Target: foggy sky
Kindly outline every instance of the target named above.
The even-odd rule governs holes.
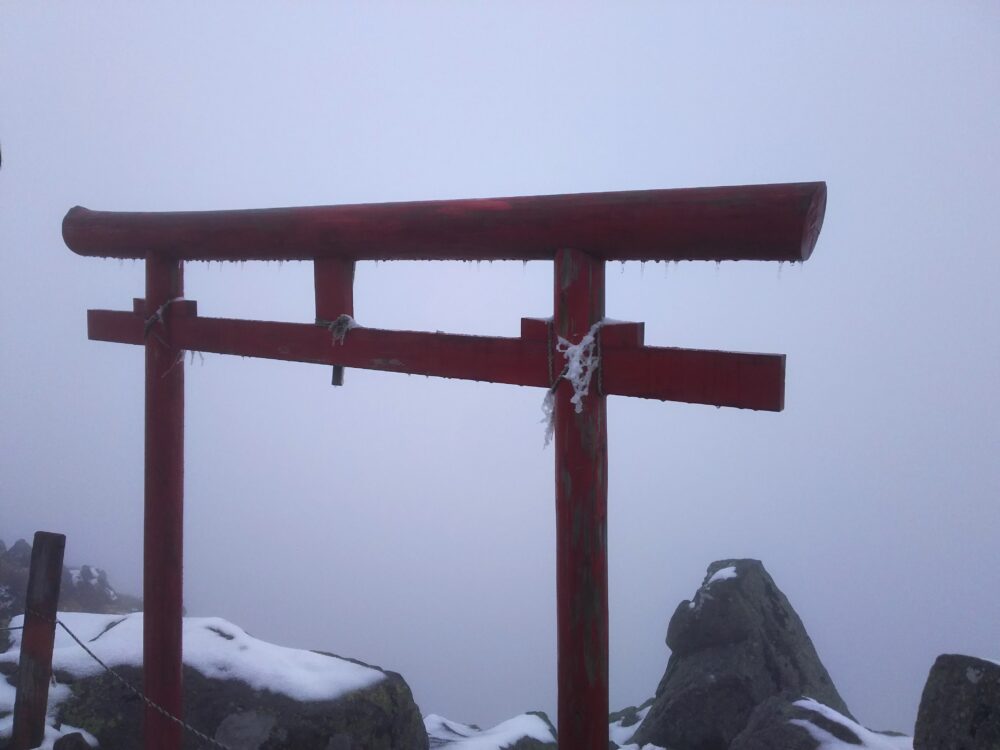
[[[910,730],[932,660],[943,651],[1000,657],[1000,467],[1000,360],[996,199],[1000,191],[1000,12],[996,3],[732,3],[592,5],[513,3],[182,4],[175,6],[14,2],[0,8],[0,258],[0,535],[8,544],[41,528],[68,534],[67,562],[105,567],[119,590],[141,593],[143,358],[141,348],[86,341],[86,308],[128,309],[143,292],[142,263],[77,258],[60,241],[61,218],[73,204],[107,210],[197,210],[827,180],[827,220],[812,260],[798,267],[748,263],[608,265],[607,314],[645,322],[647,344],[787,354],[786,410],[772,414],[611,397],[609,401],[609,536],[612,708],[650,698],[666,664],[665,625],[677,602],[692,595],[712,559],[759,557],[797,609],[851,711],[870,727]],[[531,709],[555,710],[555,587],[552,449],[543,449],[541,390],[349,370],[345,388],[331,388],[329,368],[207,355],[187,369],[186,604],[189,614],[225,616],[262,639],[353,656],[403,673],[422,711],[486,725]],[[551,263],[360,263],[355,288],[356,319],[369,326],[517,336],[519,317],[551,315]],[[186,293],[205,315],[313,321],[309,264],[187,265]]]

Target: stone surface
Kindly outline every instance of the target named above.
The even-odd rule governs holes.
[[[758,560],[740,559],[713,562],[693,600],[680,602],[668,626],[667,643],[672,652],[649,713],[630,741],[641,745],[648,743],[677,750],[726,750],[734,738],[743,731],[755,709],[770,698],[781,697],[788,703],[807,695],[850,718],[848,710],[821,661],[798,615]]]
[[[940,655],[931,669],[921,697],[914,738],[914,750],[997,750],[1000,746],[1000,664],[970,656],[958,655]]]
[[[199,731],[237,750],[299,750],[305,748],[345,750],[424,750],[429,746],[420,713],[404,680],[397,673],[385,672],[386,678],[370,687],[350,693],[335,700],[301,702],[280,694],[255,689],[237,680],[213,680],[185,665],[185,721]],[[78,679],[70,685],[72,694],[58,709],[59,720],[92,733],[104,748],[132,748],[141,734],[142,701],[110,675]],[[142,685],[141,669],[124,667],[116,670],[133,685]],[[186,732],[183,747],[192,749],[204,747],[203,742]]]
[[[62,737],[56,740],[53,745],[53,750],[91,750],[90,746],[86,741],[81,733],[77,732],[73,732]]]
[[[820,745],[804,727],[791,721],[808,721],[850,745],[861,745],[861,739],[848,728],[829,720],[816,712],[795,706],[784,698],[773,697],[760,704],[751,714],[746,726],[733,740],[728,750],[813,750]]]

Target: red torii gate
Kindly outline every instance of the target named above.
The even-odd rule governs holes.
[[[146,346],[144,591],[144,689],[148,698],[178,717],[182,710],[181,664],[184,350],[333,365],[336,385],[345,366],[541,387],[554,394],[557,543],[558,723],[560,746],[570,750],[606,750],[608,738],[608,628],[606,532],[607,468],[606,395],[619,395],[775,411],[783,409],[784,356],[649,347],[643,345],[643,324],[605,321],[605,261],[734,260],[805,261],[815,247],[825,211],[826,183],[792,184],[212,212],[120,213],[70,209],[63,222],[64,242],[79,255],[146,260],[146,298],[134,300],[133,312],[88,310],[89,339]],[[354,263],[360,260],[554,260],[554,318],[522,320],[518,339],[352,327]],[[183,299],[183,261],[306,260],[314,263],[316,324],[299,324],[199,317],[194,302]],[[145,748],[175,750],[181,746],[180,726],[149,707],[145,716]],[[584,370],[569,383],[563,359]]]

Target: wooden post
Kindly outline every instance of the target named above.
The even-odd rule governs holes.
[[[314,286],[316,318],[316,323],[329,325],[345,314],[354,317],[353,286],[355,272],[355,261],[336,259],[318,259],[314,261]],[[331,383],[335,386],[342,386],[344,382],[344,367],[336,364],[333,368]]]
[[[558,734],[560,746],[577,750],[605,750],[608,746],[608,665],[609,661],[607,559],[607,455],[606,396],[600,391],[599,365],[579,411],[571,401],[575,391],[569,382],[560,382],[556,393],[555,420],[558,670]],[[604,316],[604,261],[574,250],[561,250],[555,255],[554,272],[555,302],[554,329],[557,336],[577,345]],[[564,364],[560,353],[553,352],[554,370],[558,373]]]
[[[65,535],[40,531],[34,535],[25,608],[14,713],[11,750],[25,750],[38,747],[43,741],[49,688],[52,670],[52,657],[65,544]]]
[[[183,352],[172,343],[170,324],[175,300],[183,297],[183,268],[181,262],[150,253],[146,259],[146,285],[145,308],[146,332],[144,578],[144,691],[147,698],[178,718],[182,716],[182,633],[184,381]],[[145,750],[181,750],[181,726],[148,705],[145,710],[144,743]]]

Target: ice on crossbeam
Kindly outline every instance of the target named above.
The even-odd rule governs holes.
[[[593,324],[586,335],[576,345],[561,337],[557,338],[556,351],[563,355],[566,363],[562,371],[546,395],[542,407],[544,416],[542,421],[546,424],[544,446],[548,446],[554,433],[555,389],[561,379],[570,382],[573,392],[570,402],[574,405],[576,414],[582,412],[584,398],[588,395],[591,380],[599,365],[599,357],[596,353],[597,344],[596,333],[606,322],[602,320]]]
[[[558,352],[563,354],[566,362],[563,378],[571,383],[573,390],[573,395],[570,400],[575,407],[576,413],[581,413],[583,399],[589,392],[589,388],[592,377],[599,364],[599,358],[596,352],[596,333],[604,324],[603,320],[593,324],[589,330],[576,345],[559,336],[556,348]]]
[[[254,688],[282,694],[299,701],[333,700],[345,694],[374,685],[385,677],[381,671],[336,657],[280,646],[253,638],[237,626],[222,618],[183,618],[183,663],[210,678],[240,680]],[[58,617],[108,666],[141,666],[143,647],[143,613],[125,615],[100,615],[77,613],[59,613]],[[99,674],[103,669],[61,629],[57,627],[52,669],[65,672],[79,678]],[[0,663],[18,663],[19,637],[14,647],[0,655]],[[11,620],[12,626],[20,625],[23,615]]]

